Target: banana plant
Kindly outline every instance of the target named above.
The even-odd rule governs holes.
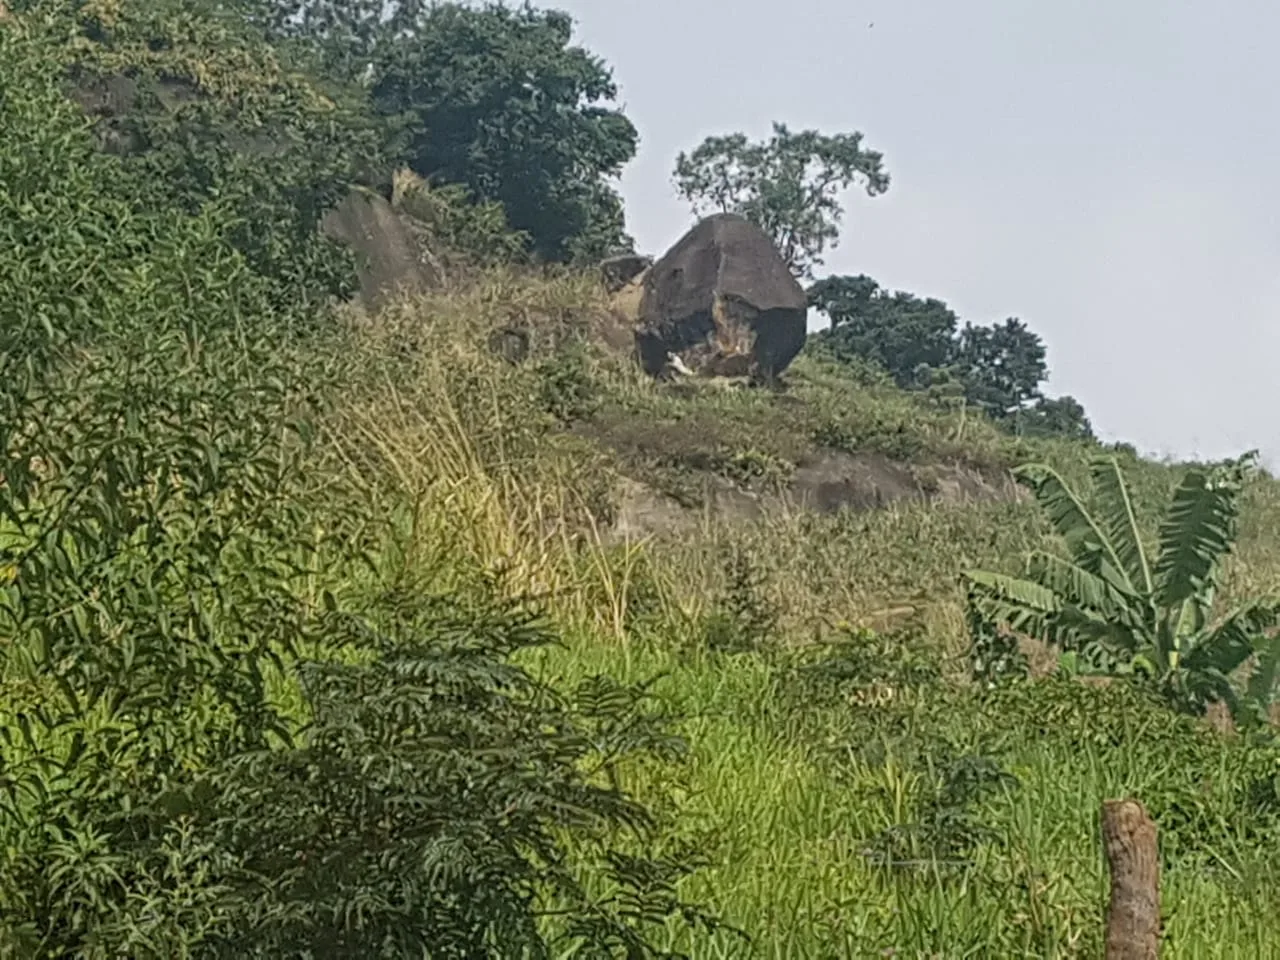
[[[1042,464],[1025,465],[1014,473],[1030,489],[1066,548],[1064,556],[1043,551],[1032,553],[1021,578],[978,569],[964,572],[970,602],[980,619],[1053,642],[1064,653],[1063,661],[1086,673],[1139,676],[1153,683],[1180,708],[1200,713],[1209,702],[1223,700],[1239,723],[1254,724],[1264,719],[1280,676],[1280,601],[1256,600],[1214,617],[1215,600],[1223,561],[1232,548],[1237,534],[1241,492],[1257,466],[1256,451],[1235,460],[1187,471],[1159,526],[1154,558],[1147,554],[1130,490],[1116,457],[1097,457],[1090,466],[1094,492],[1092,512],[1056,471]],[[1231,681],[1231,675],[1253,657],[1254,669],[1242,693]]]

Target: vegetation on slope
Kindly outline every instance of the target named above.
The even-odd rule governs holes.
[[[568,46],[568,21],[556,15],[408,5],[386,27],[368,4],[316,4],[300,22],[266,0],[197,5],[21,0],[0,31],[0,328],[0,957],[424,956],[1097,956],[1104,880],[1093,815],[1102,797],[1137,794],[1161,824],[1168,956],[1267,956],[1280,936],[1272,897],[1280,869],[1280,749],[1266,729],[1227,735],[1132,683],[1083,684],[1047,655],[990,683],[976,682],[963,569],[1018,576],[1028,553],[1064,556],[1064,545],[1033,500],[905,502],[872,512],[774,510],[750,520],[688,511],[675,536],[633,541],[613,530],[621,475],[699,505],[709,477],[759,495],[819,453],[876,454],[926,473],[957,461],[992,475],[1031,459],[1078,487],[1098,446],[1080,438],[1021,436],[941,391],[900,389],[892,357],[804,357],[780,392],[651,383],[591,336],[605,306],[592,276],[527,264],[493,268],[362,323],[325,304],[351,288],[350,260],[315,236],[319,212],[353,180],[381,184],[406,161],[423,177],[451,170],[450,237],[494,230],[494,203],[524,232],[519,259],[567,260],[623,242],[606,175],[626,158],[627,127],[590,104],[611,95],[603,65]],[[1241,484],[1239,541],[1210,577],[1225,610],[1280,593],[1280,496],[1265,475]],[[1128,542],[1154,543],[1162,509],[1190,471],[1120,453],[1132,506]],[[87,76],[130,78],[142,92],[125,112],[84,117]],[[531,333],[531,356],[515,366],[488,348],[517,315]],[[516,197],[510,158],[539,145],[550,153],[530,195]],[[553,147],[574,143],[563,123],[598,150],[592,163],[564,163]],[[433,126],[474,169],[426,158]],[[559,212],[544,224],[520,218],[549,199]],[[483,203],[469,231],[459,189]],[[466,69],[455,88],[442,79],[455,52]]]

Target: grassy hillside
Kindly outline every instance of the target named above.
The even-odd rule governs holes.
[[[554,12],[436,5],[409,20],[321,0],[299,21],[284,3],[7,1],[0,11],[0,487],[0,960],[345,957],[1097,957],[1105,879],[1094,818],[1104,797],[1138,796],[1160,824],[1169,958],[1264,957],[1279,953],[1280,746],[1269,729],[1235,731],[1180,712],[1125,676],[1094,684],[1070,677],[1044,646],[1027,645],[1028,675],[979,682],[960,572],[974,566],[1016,573],[1031,549],[1061,550],[1041,509],[1010,482],[1010,467],[1039,459],[1079,482],[1097,448],[1082,441],[1017,439],[948,398],[993,393],[979,377],[957,393],[903,392],[875,370],[802,356],[775,390],[704,380],[652,382],[627,359],[598,279],[575,267],[625,243],[622,207],[610,181],[636,148],[606,67],[572,44],[571,22]],[[357,287],[353,258],[318,231],[325,212],[356,183],[383,191],[406,166],[429,181],[449,284],[369,317],[341,306]],[[1227,559],[1218,606],[1280,594],[1280,487],[1268,475],[1250,479],[1238,547]],[[1187,465],[1157,464],[1118,449],[1147,540]]]
[[[559,686],[601,671],[627,681],[647,680],[678,715],[692,751],[683,763],[628,769],[628,785],[672,815],[669,843],[693,839],[711,861],[683,889],[752,936],[751,948],[724,932],[708,939],[673,929],[671,945],[698,957],[946,956],[1097,956],[1106,887],[1095,816],[1102,798],[1132,793],[1146,802],[1162,828],[1169,957],[1269,957],[1280,939],[1270,892],[1278,875],[1273,839],[1280,824],[1276,748],[1223,737],[1202,721],[1172,715],[1124,686],[1097,687],[1054,677],[990,692],[968,682],[960,569],[976,564],[1016,570],[1029,549],[1052,542],[1036,506],[1020,498],[943,499],[821,514],[769,499],[769,490],[826,445],[853,454],[879,453],[925,474],[964,465],[991,478],[1020,459],[1042,458],[1079,477],[1092,450],[1083,445],[1022,442],[882,384],[861,384],[802,359],[781,392],[648,382],[595,343],[589,333],[605,308],[591,280],[571,275],[549,280],[495,274],[477,287],[404,304],[359,337],[365,386],[349,397],[333,428],[333,448],[362,481],[413,504],[417,547],[425,558],[450,554],[449,567],[508,570],[508,589],[540,591],[565,643],[528,661]],[[1242,540],[1225,579],[1228,599],[1277,591],[1278,487],[1266,477],[1251,487]],[[686,504],[661,533],[633,540],[609,523],[637,482]],[[1180,468],[1126,457],[1145,521],[1152,526]],[[517,367],[490,354],[485,343],[515,315],[532,329],[533,355]],[[728,483],[757,494],[757,514],[699,509],[699,497]]]

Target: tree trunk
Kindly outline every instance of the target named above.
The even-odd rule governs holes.
[[[1160,935],[1159,861],[1156,826],[1141,803],[1135,800],[1107,800],[1102,805],[1102,835],[1111,878],[1111,888],[1106,927],[1105,960],[1158,960]]]

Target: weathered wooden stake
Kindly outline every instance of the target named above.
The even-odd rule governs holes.
[[[1102,810],[1102,836],[1111,879],[1110,899],[1106,923],[1105,960],[1158,960],[1161,931],[1159,885],[1159,861],[1156,826],[1141,803],[1133,799],[1103,801]]]

